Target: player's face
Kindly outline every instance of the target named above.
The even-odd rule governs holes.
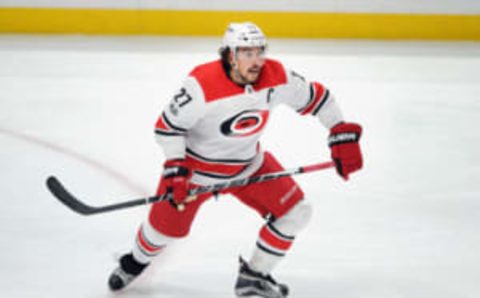
[[[255,83],[259,76],[263,66],[265,62],[265,47],[239,47],[237,49],[234,61],[231,61],[235,64],[233,68],[234,72],[232,76],[237,83],[244,84],[250,84]]]

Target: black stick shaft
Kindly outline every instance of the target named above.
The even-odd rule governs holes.
[[[51,176],[47,180],[46,184],[51,193],[60,201],[75,212],[85,215],[89,215],[108,212],[132,207],[150,204],[169,199],[169,196],[165,195],[148,197],[130,200],[124,202],[107,205],[97,207],[88,205],[84,203],[71,194],[56,177]],[[334,166],[334,162],[326,162],[313,165],[300,167],[293,169],[251,177],[239,179],[224,183],[215,184],[207,186],[200,186],[189,191],[189,196],[195,196],[204,193],[208,193],[222,191],[230,188],[268,181],[298,174],[311,172],[329,168]]]

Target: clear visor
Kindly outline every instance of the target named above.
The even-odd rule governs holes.
[[[239,47],[235,50],[235,54],[237,59],[246,60],[265,59],[266,53],[266,47],[262,46],[263,47]]]

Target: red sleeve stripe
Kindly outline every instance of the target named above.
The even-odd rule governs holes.
[[[186,130],[181,129],[177,128],[173,128],[171,124],[166,117],[164,113],[158,118],[158,119],[155,126],[155,134],[175,136],[178,135],[184,135]]]
[[[328,90],[327,90],[320,84],[316,82],[312,82],[314,83],[311,83],[311,90],[313,90],[313,100],[310,100],[305,107],[301,110],[300,114],[305,115],[313,113],[314,111],[318,112],[319,108],[320,107],[321,107],[326,100],[328,96]]]
[[[164,130],[166,131],[171,129],[168,127],[163,119],[163,115],[159,117],[156,123],[155,128],[157,129]]]
[[[310,84],[310,89],[309,87],[310,93],[309,99],[306,105],[301,108],[297,110],[297,112],[303,115],[303,113],[314,101],[315,95],[315,91],[312,84]]]
[[[316,116],[322,107],[327,101],[329,97],[329,91],[330,90],[326,89],[324,94],[320,102],[316,107],[312,113],[312,115]]]
[[[140,248],[146,255],[151,256],[158,254],[162,249],[164,245],[157,246],[148,241],[144,235],[143,231],[143,227],[138,230],[137,237],[137,244]]]
[[[163,118],[165,124],[169,126],[168,127],[179,132],[187,132],[187,129],[179,127],[179,126],[173,124],[166,115],[165,112],[164,114],[163,112],[161,117]]]

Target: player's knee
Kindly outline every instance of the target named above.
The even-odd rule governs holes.
[[[158,245],[166,245],[175,240],[176,238],[168,236],[167,234],[163,233],[154,227],[150,222],[151,221],[147,221],[142,224],[141,230],[144,234],[147,239],[152,243]]]
[[[132,251],[134,259],[143,264],[147,264],[151,262],[153,258],[161,252],[168,244],[175,239],[165,235],[158,231],[146,220],[138,230],[135,243],[136,243]]]
[[[311,204],[305,200],[301,200],[288,212],[283,216],[275,220],[272,224],[279,230],[288,235],[295,236],[299,232],[305,228],[311,219],[313,214],[313,208]]]

